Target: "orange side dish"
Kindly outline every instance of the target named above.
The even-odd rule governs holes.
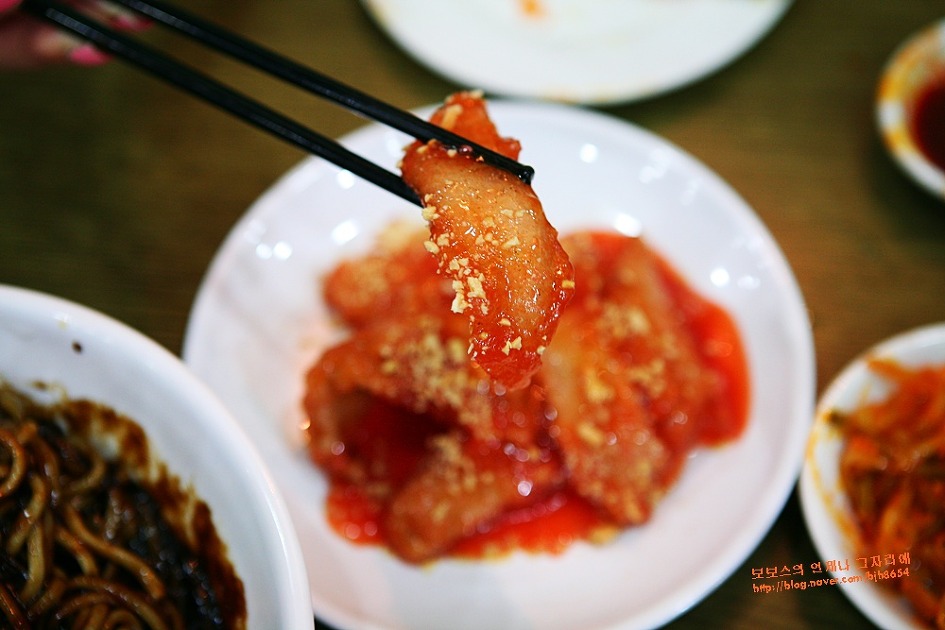
[[[407,148],[401,164],[404,181],[415,190],[425,206],[423,212],[431,233],[425,245],[435,258],[441,273],[450,280],[455,296],[449,308],[469,319],[469,355],[492,379],[511,389],[526,387],[540,364],[541,356],[553,336],[560,313],[574,291],[573,270],[553,228],[544,215],[542,205],[532,188],[510,173],[487,164],[463,148],[455,149],[433,141],[425,143],[416,142]],[[487,114],[486,105],[480,94],[465,92],[452,95],[430,119],[433,123],[512,159],[517,159],[520,148],[518,141],[500,136]]]
[[[307,431],[309,454],[329,477],[328,520],[339,534],[356,543],[384,545],[407,562],[422,563],[442,557],[492,557],[516,549],[557,554],[576,541],[603,542],[628,525],[644,522],[678,477],[691,450],[737,438],[745,426],[749,394],[746,363],[737,329],[726,313],[690,290],[676,273],[640,239],[596,231],[574,234],[561,239],[574,264],[578,291],[560,316],[560,326],[529,386],[511,390],[498,383],[466,354],[467,318],[447,308],[454,298],[450,280],[438,275],[436,262],[423,254],[423,230],[388,238],[368,255],[342,263],[325,279],[325,299],[349,328],[350,336],[324,353],[308,373],[304,406],[310,421]]]
[[[859,539],[856,543],[862,557],[908,554],[911,564],[906,575],[879,583],[901,593],[908,599],[920,619],[934,627],[945,628],[945,364],[909,368],[890,360],[873,359],[870,368],[893,387],[887,397],[875,403],[865,404],[849,413],[832,412],[831,421],[839,427],[845,439],[840,462],[841,482],[850,502]]]

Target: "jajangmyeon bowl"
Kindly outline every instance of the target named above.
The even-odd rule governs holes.
[[[18,288],[0,286],[0,489],[0,497],[9,513],[0,514],[8,575],[0,595],[0,626],[39,618],[37,611],[46,610],[46,620],[119,619],[138,613],[147,624],[174,589],[194,592],[204,583],[220,589],[216,617],[226,628],[311,628],[312,620],[306,576],[294,531],[285,508],[256,452],[222,405],[173,355],[133,330],[101,314],[61,299]],[[201,561],[207,575],[175,587],[164,564],[171,555],[181,555],[184,575]],[[131,551],[123,549],[120,521],[126,521]],[[220,627],[188,619],[182,622],[187,627]],[[181,548],[170,553],[168,537],[177,538]],[[153,562],[142,547],[155,546]]]

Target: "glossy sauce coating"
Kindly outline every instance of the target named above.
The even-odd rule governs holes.
[[[540,365],[541,355],[553,336],[560,312],[574,290],[573,271],[555,230],[546,219],[542,205],[532,188],[510,173],[487,164],[462,147],[450,148],[433,141],[413,144],[406,150],[401,166],[404,179],[421,197],[431,234],[425,245],[437,261],[440,273],[451,280],[455,295],[451,309],[469,318],[470,357],[496,381],[511,389],[525,387]],[[488,115],[481,95],[466,92],[453,95],[431,118],[432,122],[515,160],[520,150],[518,141],[500,136]]]

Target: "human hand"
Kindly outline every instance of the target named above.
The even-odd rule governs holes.
[[[90,43],[85,42],[35,18],[17,10],[22,0],[0,0],[0,69],[29,69],[57,63],[69,63],[88,66],[102,65],[111,57]],[[89,15],[121,30],[139,30],[147,24],[146,20],[123,11],[101,0],[75,0],[72,4]]]

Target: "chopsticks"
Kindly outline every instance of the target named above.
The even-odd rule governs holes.
[[[24,0],[20,8],[91,42],[106,52],[121,58],[187,92],[223,109],[247,122],[330,162],[416,205],[424,205],[414,191],[396,174],[352,152],[339,143],[316,132],[262,104],[138,41],[114,30],[55,0]],[[436,140],[452,148],[467,147],[482,160],[512,173],[526,183],[530,183],[534,173],[533,169],[470,141],[289,59],[172,5],[158,0],[112,0],[209,47],[368,118],[392,127],[422,141]]]

